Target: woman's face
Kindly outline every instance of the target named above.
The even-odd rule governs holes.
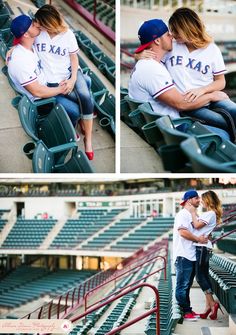
[[[179,32],[175,32],[171,31],[171,33],[173,37],[176,41],[178,43],[182,44],[186,43],[186,41],[182,39],[178,33]]]
[[[40,31],[46,31],[46,29],[41,25],[40,24],[38,21],[34,21],[34,25],[37,26]]]
[[[204,202],[203,198],[201,198],[201,204],[204,209],[206,209],[207,206],[206,205],[205,200]]]

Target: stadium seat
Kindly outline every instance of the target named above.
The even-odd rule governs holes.
[[[8,50],[9,50],[12,45],[13,39],[13,35],[10,30],[11,29],[2,29],[0,32],[0,54],[4,61],[6,60],[6,54]],[[7,18],[5,24],[8,25],[10,25],[11,21],[8,19]]]
[[[20,120],[25,131],[35,142],[42,140],[48,148],[50,148],[67,143],[71,143],[71,147],[73,147],[76,140],[76,136],[75,131],[67,114],[64,109],[61,105],[55,105],[55,99],[48,99],[36,102],[32,102],[24,95],[20,101],[18,109]]]
[[[99,94],[99,92],[95,95],[94,96],[94,100],[95,110],[97,113],[100,120],[99,124],[103,127],[108,129],[108,130],[115,138],[115,131],[116,133],[115,124],[115,120],[116,122],[115,115],[115,99],[113,95],[109,94],[109,92],[107,91],[101,91]]]
[[[58,146],[54,148],[48,149],[41,140],[39,141],[33,155],[33,171],[36,173],[93,173],[93,171],[87,157],[84,152],[77,150],[77,143],[73,142],[74,147],[71,146],[71,143]],[[67,154],[63,156],[63,161],[61,157],[58,161],[56,153],[63,152]]]
[[[11,21],[12,21],[11,17],[7,14],[2,14],[4,15],[0,15],[0,39],[2,39],[1,35],[4,28],[5,29],[9,29],[10,27]]]
[[[150,145],[157,149],[158,148],[165,143],[164,140],[163,136],[159,129],[156,125],[156,123],[155,121],[151,121],[153,122],[148,123],[142,127],[142,130],[146,140]]]
[[[191,163],[194,172],[236,172],[236,146],[228,141],[224,141],[217,135],[206,135],[199,138],[191,137],[187,139],[180,144],[182,150],[188,158]]]

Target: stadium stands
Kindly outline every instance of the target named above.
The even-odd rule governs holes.
[[[35,219],[30,220],[26,220],[22,218],[18,218],[12,229],[8,235],[6,239],[0,248],[15,248],[19,249],[30,248],[36,248],[40,246],[40,245],[54,226],[58,220],[51,219],[45,220],[39,220]]]
[[[69,219],[65,224],[59,233],[55,238],[51,244],[50,248],[74,248],[79,246],[79,244],[83,242],[98,231],[103,228],[115,219],[115,217],[123,210],[118,210],[114,209],[110,211],[106,209],[93,209],[89,210],[80,210],[78,219]]]
[[[47,294],[51,294],[58,295],[66,291],[84,281],[88,278],[94,275],[95,271],[58,270],[52,273],[44,268],[22,266],[13,271],[0,282],[0,289],[1,293],[0,302],[0,306],[11,307],[16,307],[39,298]]]

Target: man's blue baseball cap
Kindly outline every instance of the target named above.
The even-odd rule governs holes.
[[[144,22],[139,29],[138,34],[139,39],[141,43],[141,46],[136,49],[134,53],[138,53],[142,51],[150,45],[155,39],[160,37],[168,31],[168,28],[166,24],[160,19],[153,19]]]
[[[13,34],[15,38],[14,45],[18,43],[19,43],[20,38],[27,32],[30,27],[32,23],[32,19],[28,16],[23,14],[18,16],[12,20],[10,28],[12,33]]]
[[[186,191],[182,199],[183,200],[180,204],[182,207],[186,202],[186,201],[190,199],[195,197],[199,197],[199,196],[196,190],[190,189],[192,190],[188,190],[187,193]]]

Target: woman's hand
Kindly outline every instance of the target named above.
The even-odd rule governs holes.
[[[185,206],[186,209],[192,214],[196,214],[196,208],[193,206],[191,204],[188,200]]]
[[[74,87],[76,80],[75,80],[71,78],[70,79],[62,81],[60,84],[60,86],[64,85],[65,87],[65,93],[63,94],[70,94]]]
[[[193,102],[197,100],[198,98],[206,93],[204,87],[200,88],[199,88],[188,90],[190,91],[185,92],[184,96],[185,96],[184,100],[188,102]]]
[[[139,61],[137,60],[146,59],[156,59],[156,53],[154,52],[150,49],[148,49],[134,55],[136,60]]]

